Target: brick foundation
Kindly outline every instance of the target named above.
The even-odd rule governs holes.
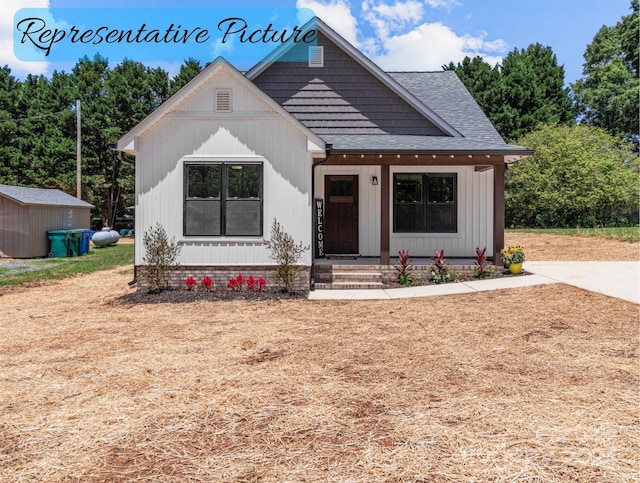
[[[188,277],[192,277],[199,283],[206,276],[211,278],[218,290],[226,290],[229,279],[234,278],[240,273],[245,280],[251,275],[256,279],[263,277],[267,283],[267,290],[279,288],[274,280],[275,266],[181,266],[173,267],[167,273],[168,282],[170,288],[181,288],[185,287],[185,281]],[[294,291],[301,292],[305,292],[309,291],[310,281],[310,267],[306,266],[301,269],[298,275],[298,279],[294,284]],[[137,275],[137,285],[138,289],[146,289],[148,287],[143,277],[140,276],[143,266],[136,266]]]

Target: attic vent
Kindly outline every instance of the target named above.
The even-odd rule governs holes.
[[[324,46],[309,46],[309,62],[308,67],[324,67]]]
[[[227,89],[222,90],[216,90],[216,112],[231,112],[231,90]]]

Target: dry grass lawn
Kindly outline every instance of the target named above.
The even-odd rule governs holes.
[[[555,481],[632,482],[640,479],[640,426],[638,305],[563,285],[552,285],[438,298],[371,302],[203,302],[187,304],[128,305],[118,300],[132,274],[116,270],[9,292],[0,298],[0,481],[92,482],[105,481],[308,482]]]
[[[514,232],[506,232],[505,237],[505,246],[516,245],[524,246],[526,253],[526,259],[532,261],[607,261],[611,260],[626,261],[633,261],[640,260],[640,244],[636,243],[622,242],[616,240],[592,237],[584,237]]]

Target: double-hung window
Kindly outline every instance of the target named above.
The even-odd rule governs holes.
[[[395,233],[457,233],[457,175],[453,173],[410,174],[398,173],[393,175],[394,201],[393,225]]]
[[[262,196],[263,186],[262,163],[241,163],[224,162],[214,163],[185,164],[184,174],[184,236],[262,236]]]

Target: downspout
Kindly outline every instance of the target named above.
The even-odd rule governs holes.
[[[134,243],[134,273],[133,280],[132,280],[127,284],[131,287],[137,284],[137,267],[135,263],[135,253],[139,248]],[[132,160],[125,152],[121,151],[121,153],[123,161],[132,164],[134,167],[134,172],[135,170],[135,156]]]
[[[325,158],[317,163],[312,164],[311,187],[311,195],[312,211],[313,215],[311,219],[312,223],[311,265],[310,274],[310,291],[315,291],[315,265],[316,243],[317,243],[316,236],[316,213],[314,204],[315,198],[315,169],[319,166],[326,163],[329,159],[333,146],[332,144],[325,144]]]
[[[134,268],[133,266],[134,273],[133,280],[127,283],[130,287],[137,284],[137,268],[135,264],[135,252],[138,248],[134,243]],[[123,161],[133,165],[135,171],[135,156],[132,160],[124,151],[119,151]],[[117,150],[117,145],[114,143],[108,145],[108,148],[112,150]]]

